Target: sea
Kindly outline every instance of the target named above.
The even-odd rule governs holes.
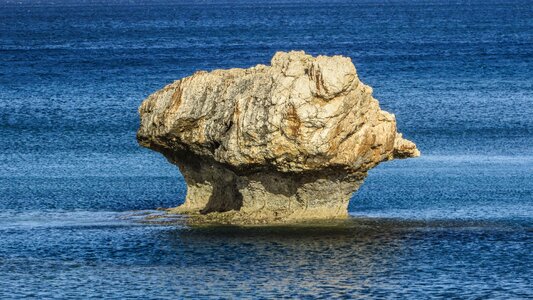
[[[533,299],[533,2],[529,0],[422,0],[296,0],[177,1],[65,0],[0,0],[0,299],[462,299]],[[310,54],[351,56],[361,80],[372,87],[382,109],[396,114],[399,131],[419,146],[421,158],[384,162],[370,172],[363,186],[351,198],[349,220],[322,224],[248,227],[228,226],[189,226],[178,217],[171,222],[156,222],[157,208],[176,206],[183,202],[187,189],[178,169],[157,153],[138,146],[135,136],[139,124],[138,105],[152,92],[195,71],[268,64],[275,51],[303,50]]]

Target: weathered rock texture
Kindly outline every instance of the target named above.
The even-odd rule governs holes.
[[[381,162],[395,158],[417,157],[419,153],[415,145],[397,133],[394,115],[381,110],[377,100],[372,97],[372,88],[360,82],[351,59],[340,56],[323,56],[313,57],[302,52],[278,52],[272,57],[271,66],[260,65],[247,69],[216,70],[211,72],[199,72],[170,84],[148,97],[140,106],[141,126],[136,137],[141,145],[160,152],[180,168],[188,187],[185,203],[174,211],[197,213],[230,222],[270,222],[303,219],[343,217],[347,215],[347,205],[352,194],[361,185],[369,170]]]

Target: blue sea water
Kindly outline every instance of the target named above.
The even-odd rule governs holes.
[[[233,1],[145,1],[5,0],[0,3],[0,298],[146,298],[409,298],[524,299],[533,297],[533,5],[529,0],[505,1],[284,1],[249,0]],[[341,54],[352,58],[362,81],[372,86],[382,108],[396,114],[399,130],[421,148],[421,158],[383,163],[372,171],[349,205],[352,220],[320,227],[234,228],[200,228],[139,222],[156,207],[176,206],[182,202],[187,191],[178,170],[158,154],[138,146],[134,136],[139,123],[136,109],[146,96],[170,82],[199,70],[267,64],[276,50],[303,50],[312,54]]]

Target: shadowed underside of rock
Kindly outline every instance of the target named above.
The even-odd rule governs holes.
[[[170,84],[148,97],[140,107],[141,126],[136,137],[141,145],[160,152],[179,167],[187,183],[188,190],[185,203],[172,211],[192,213],[207,220],[235,223],[281,222],[305,219],[339,218],[347,215],[348,202],[353,192],[358,189],[369,170],[381,162],[395,158],[415,157],[419,155],[415,145],[397,133],[394,115],[381,110],[377,101],[372,96],[372,89],[359,81],[355,68],[350,59],[342,56],[323,56],[313,57],[302,52],[277,52],[269,66],[260,65],[247,69],[216,70],[211,72],[199,72]]]

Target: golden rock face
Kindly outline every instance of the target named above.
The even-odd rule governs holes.
[[[342,56],[323,56],[313,57],[302,52],[279,52],[274,55],[270,66],[258,65],[248,69],[217,70],[210,72],[199,72],[175,82],[149,96],[140,107],[141,125],[137,135],[140,144],[163,153],[173,162],[179,165],[189,186],[188,202],[203,203],[192,196],[213,198],[216,192],[209,183],[193,184],[186,174],[190,172],[191,159],[200,161],[207,171],[212,164],[231,173],[222,175],[225,171],[217,172],[226,179],[234,177],[228,184],[235,186],[232,191],[224,191],[224,197],[234,194],[243,199],[240,207],[218,209],[214,211],[246,210],[246,203],[269,195],[268,188],[260,195],[243,189],[254,187],[257,191],[258,176],[262,173],[285,178],[299,176],[316,183],[318,179],[334,177],[338,180],[355,183],[346,186],[341,198],[348,197],[357,188],[369,169],[381,162],[395,158],[415,157],[420,154],[415,144],[402,138],[401,134],[397,133],[394,115],[381,110],[377,100],[372,97],[372,89],[359,80],[354,66],[350,59]],[[290,187],[276,207],[284,207],[292,193],[313,196],[298,189],[310,184],[292,180],[295,187],[293,192]],[[243,184],[242,176],[255,176],[255,181]],[[202,196],[199,186],[210,187],[211,191]],[[288,209],[289,216],[295,208],[310,207],[292,204],[293,209]],[[299,199],[301,203],[307,201],[324,203],[315,199]],[[195,181],[202,181],[202,172],[197,172]],[[275,185],[276,180],[268,180],[267,185]],[[300,212],[292,215],[302,216],[307,214]],[[215,181],[216,176],[206,176]],[[315,183],[313,190],[320,190]],[[273,206],[267,203],[261,207]]]

